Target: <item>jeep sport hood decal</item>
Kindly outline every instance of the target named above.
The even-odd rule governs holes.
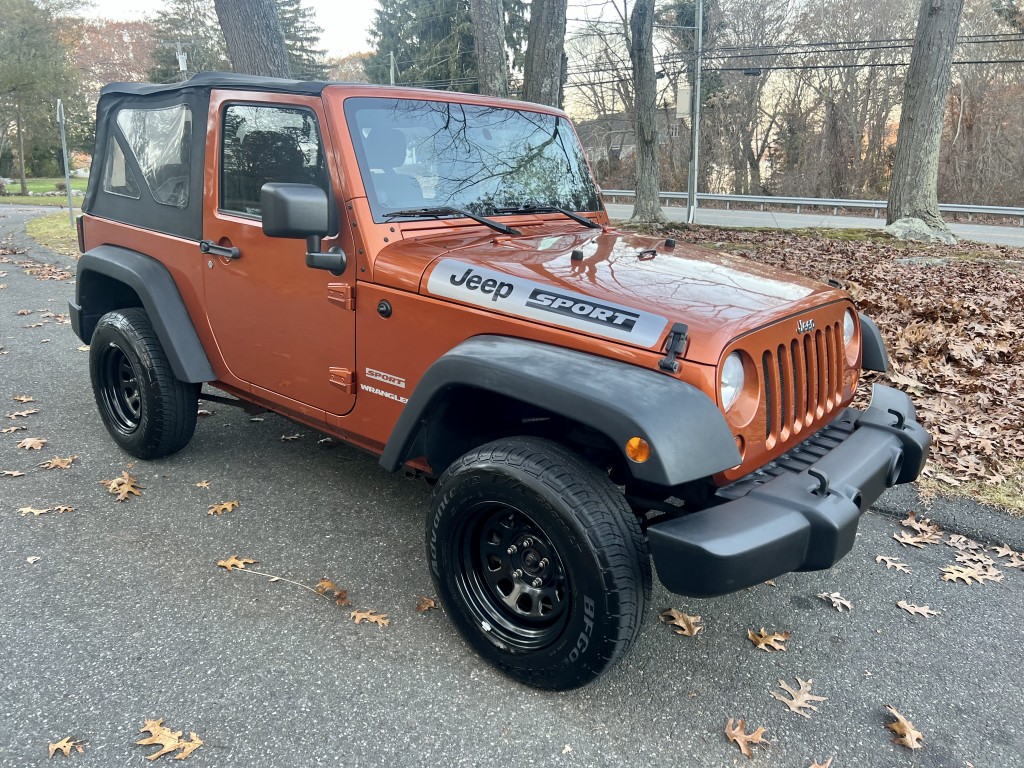
[[[516,316],[545,322],[644,347],[651,347],[658,343],[668,323],[665,317],[615,303],[533,281],[453,259],[442,259],[432,271],[427,284],[428,293]]]

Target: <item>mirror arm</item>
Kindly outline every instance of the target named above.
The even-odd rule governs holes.
[[[306,266],[310,268],[321,269],[326,269],[336,276],[341,276],[347,268],[347,255],[339,246],[333,246],[326,252],[320,252],[321,236],[312,235],[307,238]]]

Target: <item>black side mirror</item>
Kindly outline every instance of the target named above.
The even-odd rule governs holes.
[[[327,252],[321,252],[321,239],[329,233],[329,205],[326,193],[315,185],[273,182],[262,185],[261,194],[262,230],[269,237],[307,239],[306,265],[311,268],[326,269],[339,276],[345,271],[347,264],[346,254],[339,247],[333,247]]]

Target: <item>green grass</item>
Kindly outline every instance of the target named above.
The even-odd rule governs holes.
[[[7,187],[7,195],[0,196],[0,205],[52,205],[66,208],[67,204],[66,195],[50,197],[39,196],[45,192],[57,191],[56,183],[64,183],[64,178],[33,178],[27,180],[27,189],[35,194],[31,196],[20,196],[20,183],[16,178]],[[85,191],[88,183],[88,179],[78,178],[71,178],[71,186],[73,190]],[[72,206],[78,209],[81,205],[82,197],[74,197]]]
[[[44,247],[62,254],[75,257],[79,255],[76,229],[71,226],[66,209],[64,212],[35,217],[26,223],[26,233]]]
[[[59,178],[31,178],[27,179],[27,187],[30,192],[37,193],[56,191],[58,182],[64,184],[64,177]],[[89,180],[85,178],[77,178],[73,177],[71,180],[71,188],[85,191]],[[16,193],[20,192],[20,182],[16,177],[12,183],[8,185],[8,193]]]

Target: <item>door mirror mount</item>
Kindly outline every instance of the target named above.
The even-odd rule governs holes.
[[[343,250],[335,245],[326,252],[321,252],[322,240],[329,232],[329,214],[327,193],[316,185],[272,182],[262,185],[261,195],[262,229],[266,236],[297,239],[306,238],[306,263],[309,268],[326,269],[338,277],[346,270],[347,258]]]

